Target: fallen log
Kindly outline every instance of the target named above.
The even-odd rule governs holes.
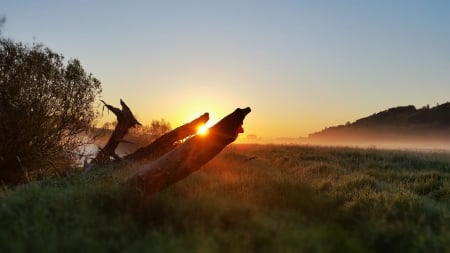
[[[157,193],[184,178],[201,167],[214,157],[229,144],[237,138],[238,134],[243,132],[242,124],[244,119],[251,109],[248,107],[244,109],[239,108],[225,117],[215,125],[209,129],[208,134],[204,136],[197,135],[187,140],[155,161],[141,165],[136,170],[136,172],[126,179],[125,183],[143,193],[151,195]]]
[[[200,126],[204,125],[209,119],[209,113],[204,113],[204,114],[190,122],[175,129],[161,136],[147,146],[138,149],[134,152],[122,158],[125,160],[132,161],[143,160],[141,159],[150,160],[154,160],[159,157],[176,147],[174,146],[175,142],[182,140],[186,138],[195,134]]]

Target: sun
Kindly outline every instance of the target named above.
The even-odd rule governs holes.
[[[197,130],[197,135],[205,136],[208,132],[208,128],[209,129],[206,125],[200,125]]]

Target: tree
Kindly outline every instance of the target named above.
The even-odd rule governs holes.
[[[0,37],[0,180],[7,184],[16,184],[24,181],[28,173],[39,171],[59,170],[73,165],[78,159],[80,148],[86,141],[83,134],[90,129],[93,121],[97,115],[94,105],[94,101],[101,91],[101,82],[85,71],[77,59],[71,59],[65,65],[63,56],[54,52],[40,44],[28,45]]]
[[[157,138],[167,133],[171,130],[171,126],[169,122],[164,119],[160,119],[162,120],[152,120],[151,124],[149,124],[130,129],[130,134],[138,138],[142,143],[147,144],[151,143],[153,141]]]

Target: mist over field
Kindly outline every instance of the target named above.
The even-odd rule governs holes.
[[[449,102],[433,107],[426,106],[419,109],[413,106],[401,106],[390,108],[363,118],[341,125],[326,127],[322,130],[309,134],[309,137],[267,139],[259,138],[255,135],[248,135],[246,139],[240,139],[244,142],[253,143],[270,143],[302,145],[340,146],[369,148],[392,149],[403,149],[433,151],[450,151],[450,103]]]
[[[434,141],[406,140],[402,139],[396,140],[394,139],[386,141],[332,141],[334,140],[326,141],[315,141],[304,138],[277,138],[275,139],[263,139],[255,141],[253,140],[240,140],[239,143],[255,144],[268,145],[272,144],[279,145],[306,146],[342,147],[349,147],[365,149],[369,148],[374,149],[401,150],[405,150],[429,152],[450,152],[450,142],[438,140]]]

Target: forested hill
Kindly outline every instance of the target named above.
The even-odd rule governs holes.
[[[326,128],[324,130],[309,135],[310,140],[325,141],[372,141],[376,140],[383,141],[410,140],[425,141],[450,141],[450,103],[449,102],[431,108],[427,106],[417,110],[413,105],[405,106],[400,106],[383,111],[364,118],[359,119],[352,123],[348,122],[347,124]]]

